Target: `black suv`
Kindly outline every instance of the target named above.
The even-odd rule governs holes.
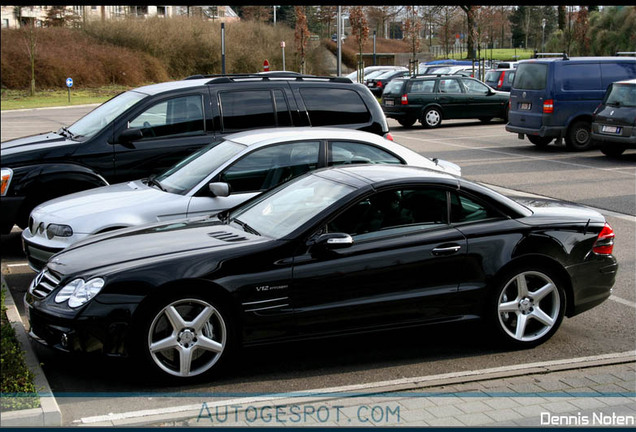
[[[403,127],[409,127],[419,120],[424,128],[434,128],[440,126],[442,119],[459,119],[476,118],[488,123],[493,117],[507,119],[509,93],[497,91],[478,80],[473,78],[454,75],[418,75],[414,77],[404,79],[398,78],[389,82],[382,96],[381,103],[383,111],[387,117],[396,119]]]
[[[197,76],[185,80],[151,85],[124,92],[104,103],[70,126],[55,132],[7,141],[1,144],[2,172],[2,195],[1,231],[8,234],[14,224],[25,228],[31,210],[37,205],[52,198],[103,185],[147,177],[169,167],[197,149],[226,134],[249,129],[285,126],[338,126],[366,131],[385,136],[389,131],[386,119],[376,99],[367,88],[346,78],[253,74],[255,75]]]

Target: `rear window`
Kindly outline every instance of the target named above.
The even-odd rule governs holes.
[[[609,105],[636,108],[636,85],[624,84],[616,84],[616,83],[612,85],[611,90],[607,93],[605,104]]]
[[[385,86],[384,94],[399,94],[405,81],[403,80],[393,80],[388,83],[386,87]]]
[[[360,95],[356,91],[346,89],[302,88],[300,93],[307,108],[312,126],[320,126],[346,124],[367,123],[371,121],[371,115]]]
[[[546,88],[547,79],[548,65],[539,63],[524,63],[519,65],[515,77],[513,88],[523,90],[542,90]]]
[[[498,80],[500,72],[496,71],[489,71],[485,76],[485,81],[488,82],[495,82]]]

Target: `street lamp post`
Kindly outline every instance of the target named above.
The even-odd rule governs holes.
[[[376,63],[376,30],[374,30],[373,33],[373,64],[375,67]]]
[[[544,49],[545,41],[545,33],[546,19],[542,19],[542,47],[541,45],[542,52],[545,52],[545,47]]]

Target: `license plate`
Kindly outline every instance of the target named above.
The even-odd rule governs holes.
[[[385,105],[388,106],[394,106],[394,101],[389,99],[387,100],[385,100]]]
[[[621,130],[621,128],[620,127],[612,126],[602,126],[602,132],[606,133],[615,134],[620,134]]]
[[[519,109],[522,110],[530,110],[532,105],[530,104],[532,103],[520,103],[519,105]]]
[[[367,83],[368,87],[373,87],[373,83],[372,82],[368,82],[370,83]]]

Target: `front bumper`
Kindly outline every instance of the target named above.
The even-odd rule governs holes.
[[[38,272],[43,269],[51,256],[64,249],[63,247],[54,247],[44,246],[36,242],[37,238],[31,234],[29,227],[22,232],[22,242],[23,250],[27,258],[27,262],[32,269]]]

